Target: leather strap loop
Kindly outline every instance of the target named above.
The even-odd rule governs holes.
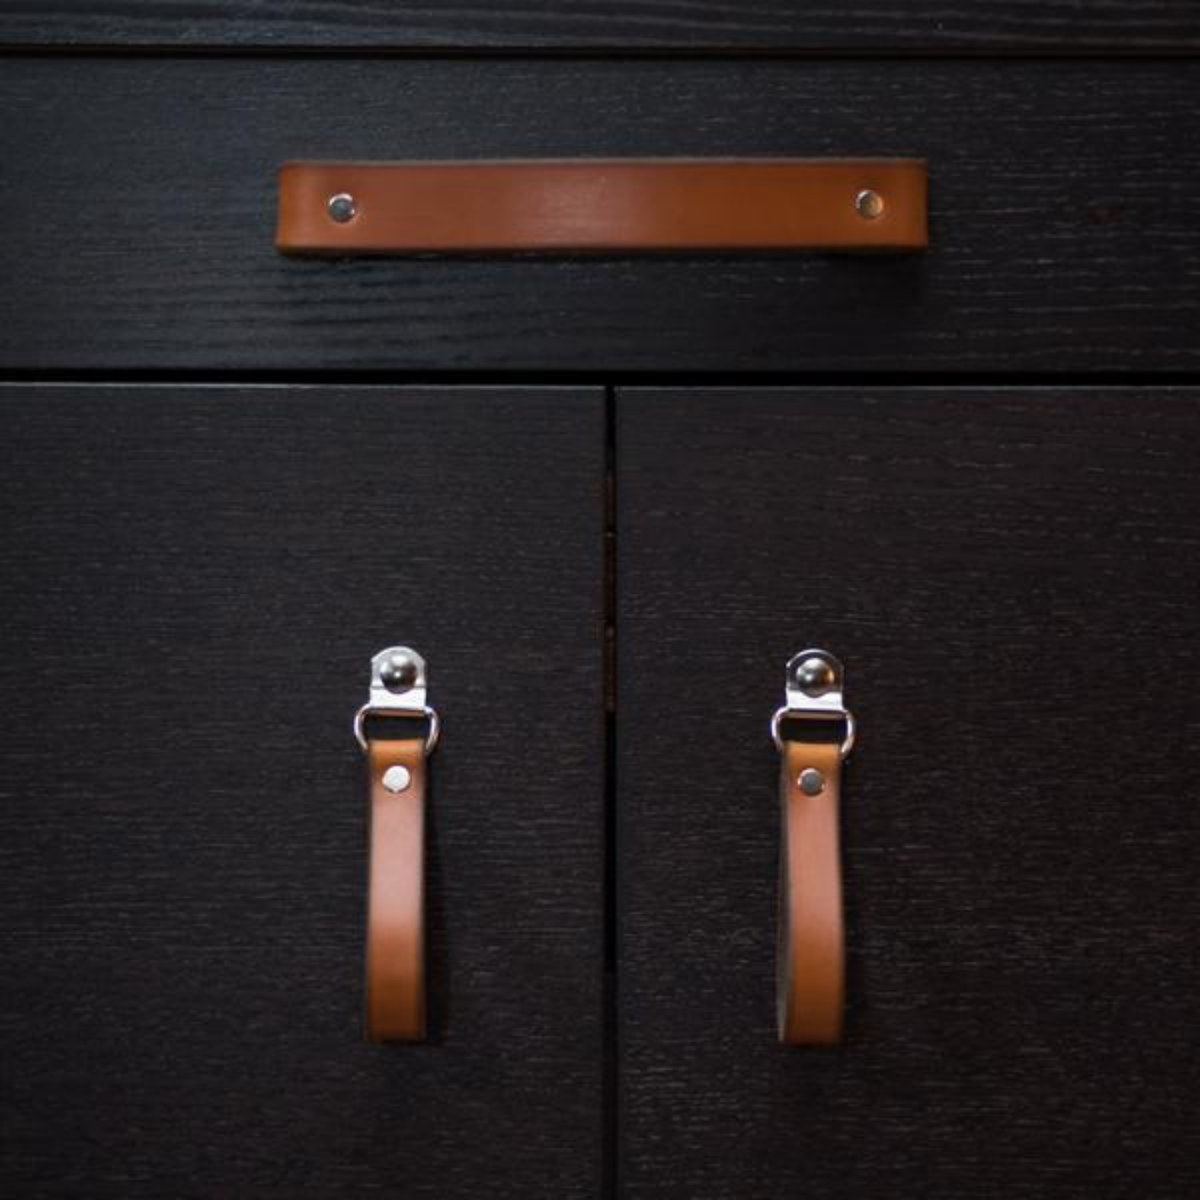
[[[425,973],[425,914],[424,910],[426,757],[423,738],[387,741],[371,739],[367,744],[370,791],[370,850],[367,925],[366,980],[366,1034],[374,1042],[423,1040],[426,1030]]]
[[[812,743],[785,741],[781,762],[782,843],[780,861],[780,903],[777,995],[779,1039],[784,1043],[817,1045],[838,1043],[842,1033],[844,996],[844,943],[839,825],[841,762],[839,743]]]

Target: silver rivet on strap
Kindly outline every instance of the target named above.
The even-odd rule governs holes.
[[[412,776],[410,770],[404,766],[396,764],[390,767],[383,773],[382,780],[383,786],[388,790],[395,793],[404,792],[410,785]]]
[[[813,796],[820,794],[825,789],[825,778],[821,771],[815,768],[806,768],[799,775],[797,781],[798,788],[806,795]]]

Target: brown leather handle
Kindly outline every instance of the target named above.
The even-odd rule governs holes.
[[[281,167],[276,245],[284,253],[347,255],[371,254],[516,252],[797,251],[917,251],[927,247],[926,166],[923,161],[898,159],[819,160],[785,159],[582,160],[361,163],[291,163]]]
[[[426,748],[424,738],[392,741],[368,740],[367,753],[370,787],[370,854],[368,892],[366,973],[366,1033],[372,1042],[423,1040],[426,1028],[425,977],[425,851]]]
[[[782,834],[778,971],[778,1028],[781,1042],[796,1044],[832,1044],[841,1040],[844,994],[844,945],[839,825],[841,749],[838,743],[785,742],[781,762]]]

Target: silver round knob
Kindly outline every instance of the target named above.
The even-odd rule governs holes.
[[[419,672],[416,661],[407,652],[397,651],[389,655],[381,664],[379,670],[380,681],[387,690],[394,692],[402,692],[410,689],[416,684]]]
[[[813,656],[802,661],[796,666],[794,675],[797,686],[809,696],[818,696],[834,688],[837,681],[836,673],[832,664],[823,658]]]

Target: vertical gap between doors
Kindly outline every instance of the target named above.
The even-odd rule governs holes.
[[[619,1090],[618,1066],[617,951],[618,899],[616,777],[616,660],[617,628],[616,573],[617,500],[616,491],[616,389],[610,386],[605,388],[604,611],[604,711],[605,727],[604,800],[604,894],[603,1109],[603,1195],[610,1200],[620,1195],[618,1116]]]

